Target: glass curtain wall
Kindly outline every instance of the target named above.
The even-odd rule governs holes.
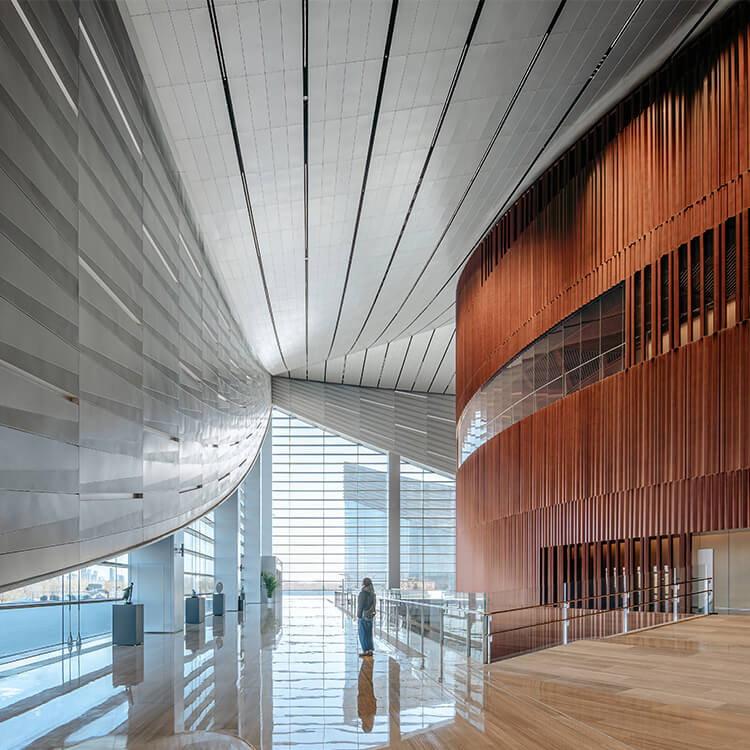
[[[388,496],[388,478],[387,455],[377,453],[377,464],[385,457],[385,468],[377,469],[358,463],[350,462],[344,464],[345,542],[344,583],[345,589],[359,589],[363,577],[371,577],[375,588],[383,588],[387,586]]]
[[[0,593],[0,631],[4,635],[0,647],[0,658],[22,652],[49,648],[111,632],[111,606],[107,602],[120,598],[128,582],[128,554],[113,559]]]
[[[245,551],[245,513],[246,491],[245,480],[240,485],[238,489],[238,556],[240,571],[240,595],[244,592]]]
[[[184,594],[189,597],[193,590],[200,595],[207,595],[214,591],[214,542],[215,538],[214,515],[212,510],[186,527],[184,531]],[[212,607],[212,596],[206,596],[206,613],[210,612]]]
[[[455,483],[453,479],[412,464],[402,459],[400,467],[401,508],[400,531],[401,589],[420,592],[425,597],[432,591],[455,591],[455,540],[456,518]]]
[[[369,576],[377,588],[387,588],[388,548],[388,455],[333,434],[275,409],[272,419],[273,485],[273,553],[283,561],[285,573],[284,588],[288,590],[330,590],[336,588],[357,589],[363,577]],[[401,587],[429,595],[428,591],[454,591],[455,585],[455,483],[453,479],[401,460]]]
[[[272,418],[273,504],[273,553],[284,562],[284,590],[320,591],[354,585],[366,574],[378,585],[385,585],[387,545],[387,455],[328,432],[275,409]]]

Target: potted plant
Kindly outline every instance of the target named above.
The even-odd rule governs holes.
[[[268,604],[270,602],[278,585],[278,581],[274,573],[267,571],[263,571],[261,575],[266,591]]]

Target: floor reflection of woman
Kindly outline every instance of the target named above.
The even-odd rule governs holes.
[[[377,707],[373,683],[373,661],[369,659],[365,659],[361,664],[358,679],[358,714],[362,724],[362,730],[368,733],[372,731]]]

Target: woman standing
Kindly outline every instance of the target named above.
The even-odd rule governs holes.
[[[358,626],[359,638],[362,650],[360,657],[372,656],[374,647],[373,640],[373,619],[375,615],[375,606],[376,598],[372,582],[368,576],[363,579],[361,590],[358,595],[357,610]]]

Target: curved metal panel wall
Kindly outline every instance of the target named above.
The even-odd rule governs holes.
[[[251,466],[264,435],[270,412],[270,379],[251,354],[208,265],[179,180],[115,3],[30,3],[15,1],[0,4],[0,266],[0,588],[79,566],[162,536],[200,516],[233,490]]]
[[[750,516],[750,456],[743,430],[748,418],[748,322],[750,318],[750,88],[750,8],[742,3],[640,86],[542,176],[481,242],[463,273],[457,290],[457,408],[459,415],[485,381],[539,335],[616,284],[625,283],[626,370],[558,400],[493,436],[465,461],[457,471],[457,588],[503,592],[507,602],[538,602],[543,573],[551,580],[566,566],[580,564],[580,581],[601,567],[596,545],[621,545],[625,551],[617,563],[629,571],[651,569],[645,551],[660,539],[680,535],[680,567],[689,567],[691,532],[747,527]]]

